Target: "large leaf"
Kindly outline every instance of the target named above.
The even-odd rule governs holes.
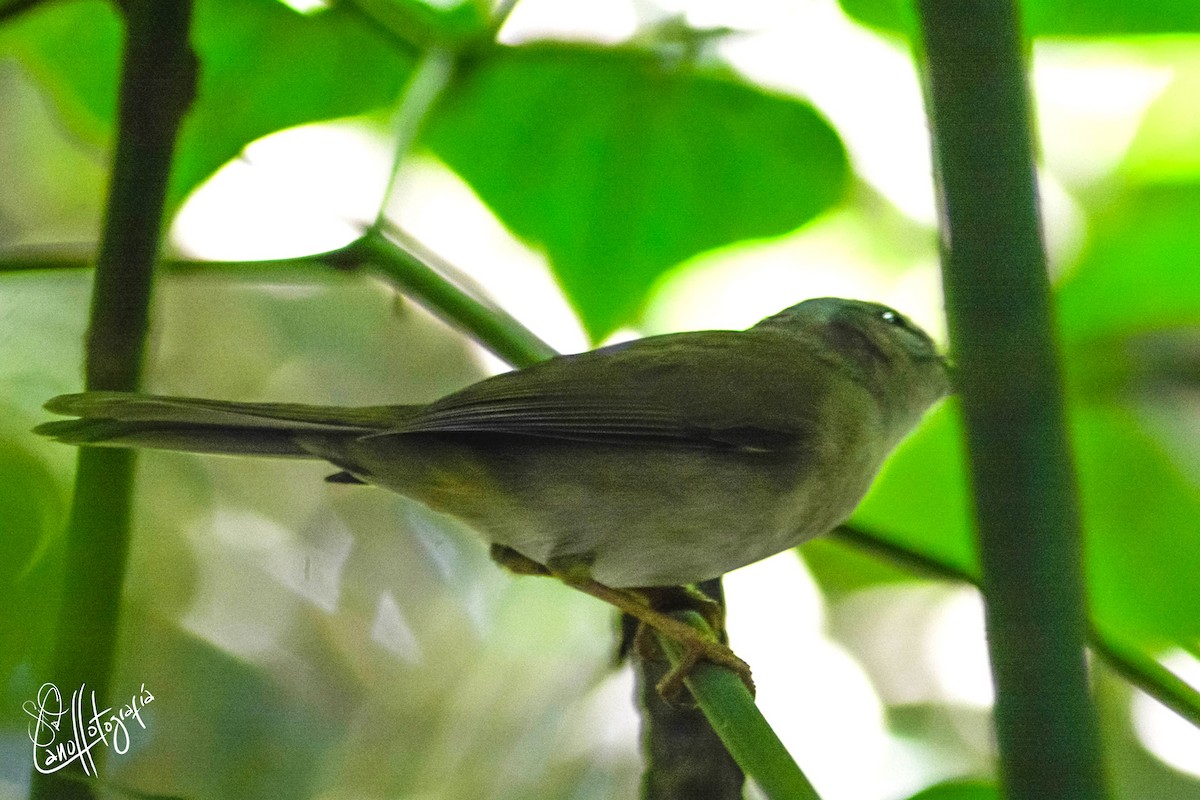
[[[854,514],[852,522],[868,530],[885,533],[891,541],[971,573],[978,574],[970,513],[965,460],[960,444],[961,436],[957,403],[948,402],[927,418],[918,430],[904,442],[890,459],[867,497]]]
[[[544,248],[561,283],[593,336],[599,338],[633,319],[651,285],[665,270],[702,251],[742,239],[778,235],[796,228],[839,200],[847,174],[846,158],[837,136],[807,103],[768,94],[736,81],[696,73],[644,52],[560,46],[540,46],[498,50],[467,73],[428,131],[427,140],[436,153],[466,180],[517,235]]]
[[[314,16],[303,16],[272,0],[197,0],[192,41],[201,61],[198,94],[182,132],[172,176],[172,199],[177,201],[256,138],[288,126],[359,113],[394,101],[408,74],[412,59],[405,49],[354,12],[336,7]],[[77,135],[93,144],[108,144],[113,136],[117,74],[122,32],[109,4],[90,1],[47,5],[4,31],[3,47],[17,53],[51,95],[59,111]]]
[[[909,800],[1001,800],[1002,796],[999,790],[995,784],[984,780],[954,780],[938,784],[928,788],[909,798]]]
[[[1200,212],[1200,184],[1190,183],[1146,188],[1130,192],[1094,219],[1095,232],[1080,262],[1062,283],[1059,292],[1060,317],[1065,335],[1071,339],[1134,334],[1174,327],[1200,325]]]
[[[61,551],[56,537],[62,526],[66,503],[61,488],[46,465],[10,438],[0,438],[0,674],[11,677],[0,694],[17,702],[9,708],[16,708],[25,698],[7,696],[12,692],[20,693],[36,685],[39,671],[45,669],[57,607],[53,597],[61,564]]]
[[[1158,444],[1129,414],[1114,405],[1074,406],[1072,431],[1076,448],[1085,527],[1090,601],[1095,616],[1109,629],[1146,644],[1187,643],[1200,637],[1200,597],[1195,590],[1195,576],[1200,574],[1200,493]],[[855,522],[913,550],[976,573],[957,409],[948,403],[899,449],[854,517]]]
[[[1196,576],[1200,575],[1200,493],[1161,447],[1130,415],[1114,407],[1075,408],[1075,437],[1084,503],[1084,520],[1088,535],[1089,594],[1093,608],[1099,620],[1135,639],[1158,645],[1169,641],[1180,645],[1200,639],[1200,595],[1196,591]]]
[[[1125,34],[1177,33],[1200,31],[1200,5],[1191,0],[1146,0],[1142,2],[1127,2],[1123,0],[1100,0],[1096,2],[1080,3],[1069,0],[1029,0],[1020,5],[1026,31],[1033,36],[1107,36]],[[867,25],[892,32],[908,31],[912,12],[910,0],[839,0],[844,11],[852,17]]]

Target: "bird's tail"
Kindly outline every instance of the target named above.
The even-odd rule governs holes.
[[[49,422],[35,427],[34,432],[68,444],[87,446],[136,447],[216,454],[319,458],[302,446],[301,440],[315,435],[356,437],[397,427],[421,407],[411,406],[338,407],[277,403],[248,403],[115,392],[88,392],[55,397],[45,405],[46,410],[80,419]]]

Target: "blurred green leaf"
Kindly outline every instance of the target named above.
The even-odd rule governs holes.
[[[1111,207],[1097,214],[1093,222],[1094,234],[1080,262],[1062,282],[1058,292],[1060,324],[1067,339],[1133,334],[1173,327],[1200,325],[1200,212],[1200,184],[1190,183],[1149,187],[1130,191]]]
[[[1200,50],[1191,36],[1180,40],[1153,41],[1151,45],[1142,49],[1145,58],[1154,66],[1170,71],[1171,79],[1163,91],[1148,108],[1121,167],[1122,176],[1133,181],[1160,180],[1200,180],[1200,111],[1195,100],[1200,94]]]
[[[419,0],[345,0],[354,8],[416,47],[467,45],[472,42],[491,37],[490,24],[491,4],[486,0],[469,0],[430,2]]]
[[[826,536],[805,543],[798,551],[820,587],[823,595],[832,600],[876,585],[909,582],[917,579],[913,571],[873,554]]]
[[[299,14],[277,2],[262,0],[198,0],[192,41],[201,61],[198,94],[182,133],[172,179],[172,203],[176,203],[255,138],[290,126],[359,113],[394,101],[410,70],[412,59],[404,46],[349,9],[335,7],[310,17]],[[96,144],[107,144],[112,135],[122,31],[108,4],[90,1],[49,5],[9,26],[0,44],[17,53],[41,82],[76,135]]]
[[[111,138],[116,109],[116,77],[119,65],[122,35],[120,22],[111,4],[100,0],[78,0],[78,2],[47,4],[0,28],[0,53],[15,54],[49,95],[57,111],[73,134],[91,146],[107,146]]]
[[[1034,36],[1107,36],[1125,34],[1175,33],[1200,31],[1200,5],[1190,0],[1148,0],[1138,3],[1110,0],[1088,3],[1075,3],[1070,0],[1029,0],[1021,5],[1026,32]],[[891,32],[909,31],[910,9],[906,0],[839,0],[840,5],[849,16],[866,25]]]
[[[407,79],[413,61],[412,54],[352,11],[339,5],[312,17],[300,16],[278,3],[258,0],[202,0],[197,4],[194,43],[203,63],[198,98],[183,132],[173,182],[177,199],[226,162],[236,156],[246,144],[268,133],[299,124],[351,115],[392,103]]]
[[[1157,442],[1132,415],[1115,405],[1088,405],[1071,409],[1083,505],[1091,608],[1104,627],[1155,648],[1167,642],[1182,644],[1200,637],[1200,596],[1195,591],[1195,576],[1200,574],[1200,493]],[[930,418],[896,453],[852,521],[901,545],[974,572],[967,495],[956,409],[949,403]]]
[[[38,673],[49,653],[50,634],[56,617],[55,589],[61,564],[56,543],[62,528],[66,502],[58,482],[45,464],[11,439],[0,438],[0,675],[11,676],[4,688],[5,693],[17,695],[17,708],[43,678]]]
[[[1165,641],[1181,643],[1200,637],[1200,597],[1195,590],[1196,576],[1200,574],[1200,494],[1157,442],[1127,412],[1112,406],[1073,409],[1073,431],[1077,447],[1085,529],[1087,533],[1089,593],[1095,616],[1107,626],[1136,639],[1158,645]]]
[[[847,176],[847,160],[836,134],[807,103],[763,93],[749,86],[666,63],[650,53],[563,46],[539,46],[499,50],[468,70],[429,128],[427,142],[449,166],[461,175],[518,236],[545,248],[560,282],[596,340],[633,320],[652,284],[664,271],[699,252],[739,240],[783,234],[798,227],[840,199]]]
[[[1001,795],[998,788],[992,783],[982,780],[953,780],[930,787],[912,796],[909,800],[1001,800]]]
[[[915,433],[903,442],[887,463],[867,497],[852,517],[851,523],[877,532],[896,544],[915,550],[973,574],[978,574],[969,505],[965,458],[962,451],[958,404],[951,399],[929,415]]]
[[[49,538],[57,532],[62,519],[64,505],[58,483],[46,465],[23,448],[9,440],[0,439],[0,536],[3,540],[4,557],[0,562],[0,588],[11,586],[32,568],[47,548]]]

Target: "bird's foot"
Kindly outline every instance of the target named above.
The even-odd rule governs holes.
[[[682,693],[684,681],[700,661],[707,661],[734,671],[753,695],[754,687],[750,667],[724,643],[724,610],[722,605],[690,587],[649,587],[634,589],[615,589],[592,579],[589,562],[580,558],[557,559],[547,566],[535,561],[504,545],[492,544],[490,552],[492,559],[509,571],[521,575],[555,576],[570,586],[605,602],[639,620],[640,624],[634,642],[640,656],[661,657],[661,651],[646,632],[649,628],[677,643],[682,650],[682,658],[657,684],[658,692],[669,702],[675,702]],[[716,638],[676,618],[671,612],[694,610],[710,625]]]
[[[724,642],[724,610],[722,605],[690,587],[655,587],[631,589],[617,589],[595,581],[591,576],[589,564],[580,558],[551,562],[543,568],[572,587],[599,599],[638,619],[641,624],[635,640],[648,641],[643,631],[648,627],[677,643],[683,650],[682,658],[656,686],[660,694],[669,701],[675,701],[682,693],[683,683],[699,661],[707,661],[729,669],[739,676],[753,696],[755,690],[749,665],[737,656]],[[685,610],[697,611],[713,629],[713,634],[707,634],[675,617],[670,613]],[[644,654],[646,645],[639,646],[639,654]]]
[[[696,629],[683,623],[690,630],[698,634],[696,638],[684,641],[665,633],[683,648],[682,656],[660,680],[656,685],[656,689],[662,698],[669,703],[677,705],[692,705],[691,701],[685,698],[684,681],[689,677],[699,662],[707,661],[732,671],[742,680],[752,696],[756,693],[750,666],[735,654],[727,645],[704,636]],[[642,629],[650,623],[643,623]]]
[[[698,613],[712,629],[720,643],[727,643],[728,638],[725,628],[725,610],[722,603],[706,595],[695,586],[679,586],[641,587],[633,590],[647,598],[651,608],[667,613],[690,610]]]

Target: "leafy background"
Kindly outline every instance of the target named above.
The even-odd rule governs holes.
[[[563,350],[633,332],[745,324],[805,297],[833,292],[878,297],[939,328],[934,224],[917,86],[903,41],[908,11],[892,2],[751,3],[723,18],[699,2],[630,6],[622,18],[581,3],[565,21],[534,0],[519,4],[497,47],[468,47],[402,173],[388,211]],[[157,695],[129,753],[111,759],[104,780],[117,789],[184,797],[604,797],[633,795],[640,768],[628,673],[610,668],[611,623],[602,607],[548,582],[499,575],[470,534],[396,496],[324,483],[320,465],[145,455],[115,688],[146,686]],[[1200,514],[1197,397],[1200,309],[1200,19],[1192,2],[1070,4],[1028,3],[1042,134],[1046,212],[1087,528],[1091,603],[1097,620],[1185,675],[1200,672]],[[0,19],[0,384],[0,794],[22,796],[30,763],[21,703],[35,695],[47,662],[74,454],[30,436],[47,397],[78,388],[89,281],[85,270],[48,268],[97,238],[111,138],[121,29],[107,3],[69,0]],[[274,0],[198,0],[194,41],[203,65],[199,95],[184,129],[173,176],[174,242],[181,255],[235,260],[321,252],[382,201],[392,135],[387,121],[424,45],[463,41],[487,14],[469,2],[444,11],[414,1],[343,3],[302,14]],[[826,797],[900,798],[955,777],[920,798],[994,797],[978,609],[969,590],[935,583],[831,541],[819,541],[728,580],[735,646],[755,665],[767,714]],[[165,270],[157,289],[148,389],[219,397],[365,404],[430,400],[498,367],[459,335],[366,276],[227,263]],[[973,560],[956,410],[947,403],[894,456],[854,521],[910,548],[968,568]],[[1109,755],[1120,797],[1200,798],[1196,738],[1096,663]],[[834,32],[855,47],[822,49],[813,31]]]

